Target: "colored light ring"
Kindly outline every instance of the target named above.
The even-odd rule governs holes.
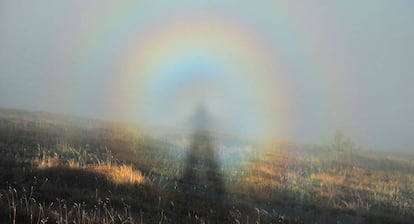
[[[290,75],[296,69],[292,63],[297,55],[312,56],[309,60],[321,65],[327,57],[323,55],[315,55],[306,42],[305,34],[299,32],[303,27],[293,28],[286,24],[285,28],[298,34],[293,36],[292,45],[286,46],[277,44],[289,42],[286,36],[277,34],[278,30],[268,28],[274,25],[284,25],[280,23],[274,24],[270,18],[265,24],[255,24],[244,15],[248,14],[248,9],[234,10],[217,10],[214,15],[199,13],[197,9],[193,12],[176,8],[172,5],[159,7],[144,6],[133,3],[102,6],[99,15],[83,21],[79,37],[73,44],[72,63],[66,70],[74,75],[67,82],[68,101],[76,105],[76,99],[82,98],[82,92],[73,91],[84,83],[88,83],[85,79],[101,79],[100,86],[96,87],[95,95],[90,99],[101,102],[102,108],[112,115],[119,115],[127,119],[135,116],[150,120],[155,108],[163,109],[160,105],[151,106],[152,102],[165,105],[162,99],[166,94],[174,98],[173,102],[185,111],[186,104],[193,104],[191,97],[200,90],[196,88],[201,83],[189,83],[192,77],[198,77],[208,83],[219,75],[223,83],[221,89],[230,86],[229,91],[223,91],[225,100],[239,100],[238,104],[244,104],[250,121],[246,122],[246,128],[258,135],[290,136],[296,127],[292,106],[295,102],[294,87],[299,80]],[[283,9],[276,9],[281,15],[270,14],[275,7],[263,8],[263,15],[257,13],[251,17],[258,18],[267,15],[284,18]],[[317,84],[315,88],[338,85],[316,74]],[[85,6],[85,13],[95,9]],[[213,80],[208,86],[218,85]],[[91,75],[85,74],[91,69]],[[200,74],[192,76],[191,72]],[[294,21],[295,26],[301,23]],[[155,118],[161,114],[154,114]]]

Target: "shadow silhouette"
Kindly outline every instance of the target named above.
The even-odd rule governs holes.
[[[184,185],[184,192],[206,195],[212,198],[221,198],[224,193],[224,185],[222,176],[219,170],[219,166],[214,149],[213,138],[209,131],[208,131],[210,119],[205,108],[201,104],[196,111],[193,122],[195,125],[195,130],[192,136],[192,141],[189,149],[187,153],[187,158],[184,173],[181,181]]]

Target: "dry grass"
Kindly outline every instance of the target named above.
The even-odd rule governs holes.
[[[414,175],[410,172],[406,172],[396,169],[370,169],[364,166],[365,164],[341,159],[345,157],[339,152],[331,152],[331,154],[305,154],[296,156],[294,150],[291,154],[281,151],[275,150],[271,153],[256,154],[247,166],[238,170],[237,175],[233,175],[228,190],[236,194],[243,194],[243,191],[258,198],[265,200],[279,200],[306,205],[315,205],[339,209],[352,210],[359,213],[372,214],[383,214],[384,212],[409,216],[413,216],[414,206],[413,196],[414,192]],[[360,156],[366,156],[362,151]],[[243,172],[247,175],[239,175]]]
[[[344,184],[344,180],[345,180],[344,176],[336,174],[328,173],[318,173],[314,174],[311,174],[311,178],[318,181],[323,185],[324,184],[330,184],[339,186]]]
[[[139,171],[135,169],[130,165],[123,164],[121,165],[104,165],[92,166],[87,169],[90,170],[94,172],[102,174],[108,177],[109,180],[116,184],[129,184],[133,185],[137,184],[137,185],[146,183],[145,182],[145,178],[140,171]]]
[[[50,155],[44,151],[38,153],[37,157],[33,159],[33,163],[37,168],[42,169],[47,169],[57,167],[64,167],[74,169],[82,169],[106,176],[108,180],[117,185],[122,184],[138,185],[146,183],[145,178],[139,170],[134,169],[131,165],[125,164],[119,164],[114,162],[110,159],[106,158],[105,160],[99,160],[95,163],[89,164],[85,163],[86,158],[78,159],[68,158],[64,159],[63,156],[59,157],[57,153]],[[85,154],[82,154],[83,157],[87,156],[86,152]],[[110,151],[108,151],[108,155],[112,155]]]
[[[414,216],[414,174],[400,169],[395,169],[392,165],[406,165],[406,160],[399,157],[385,160],[378,156],[365,155],[368,153],[361,153],[360,157],[366,158],[370,162],[378,165],[380,169],[369,168],[364,160],[356,161],[359,152],[352,151],[352,153],[321,149],[311,153],[287,144],[275,144],[259,151],[253,150],[255,155],[232,166],[226,167],[226,169],[233,170],[225,180],[228,193],[247,196],[270,203],[279,202],[303,205],[315,205],[324,208],[328,207],[338,209],[352,210],[363,214],[390,213],[390,216],[401,215]],[[110,152],[97,154],[93,157],[92,153],[74,149],[64,144],[58,151],[60,154],[40,152],[34,160],[34,164],[39,168],[46,169],[61,166],[76,169],[84,169],[107,177],[109,181],[117,185],[122,184],[135,185],[146,184],[146,179],[139,170],[134,169],[132,165],[112,161],[112,156]],[[153,170],[162,170],[161,175],[169,179],[180,175],[182,167],[172,163],[173,159],[160,151],[148,150],[144,147],[140,152],[144,155],[140,161],[140,167],[149,167]],[[127,148],[134,147],[130,143]],[[122,141],[122,134],[118,138]]]
[[[38,154],[38,156],[33,160],[34,164],[36,164],[38,168],[43,169],[55,167],[60,166],[59,161],[60,163],[58,155],[55,153],[51,156],[47,155],[46,152],[42,151],[44,152]]]

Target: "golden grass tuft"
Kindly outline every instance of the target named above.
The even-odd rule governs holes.
[[[342,176],[337,174],[325,173],[317,173],[311,175],[311,178],[314,179],[321,181],[321,183],[326,184],[339,185],[343,185],[344,183],[345,178]]]
[[[42,155],[35,159],[34,162],[37,166],[38,168],[43,169],[49,168],[56,167],[60,165],[59,160],[59,158],[57,154],[56,153],[52,156],[48,156],[44,151],[42,154]]]
[[[42,153],[39,153],[37,157],[33,159],[33,163],[40,169],[47,169],[57,167],[66,167],[72,169],[82,169],[104,175],[108,178],[108,180],[116,184],[116,185],[123,184],[129,184],[133,185],[146,183],[145,178],[139,170],[134,169],[131,165],[123,164],[113,164],[111,160],[106,161],[102,161],[98,163],[92,164],[81,163],[76,159],[65,159],[59,158],[56,152],[53,156],[47,155],[47,153],[43,151]]]
[[[258,166],[257,170],[262,174],[267,175],[265,176],[273,177],[283,172],[279,169],[279,167],[270,166],[260,165],[262,166]]]
[[[89,167],[88,169],[97,173],[103,174],[103,175],[107,176],[109,180],[116,184],[133,184],[131,185],[140,184],[144,184],[145,182],[145,178],[139,170],[135,170],[131,165],[121,164],[123,165],[101,165]]]

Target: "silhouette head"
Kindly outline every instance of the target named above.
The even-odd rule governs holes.
[[[196,109],[193,119],[194,119],[195,128],[198,130],[202,130],[206,131],[209,127],[208,126],[210,118],[209,119],[208,113],[204,105],[203,104],[199,104]]]

